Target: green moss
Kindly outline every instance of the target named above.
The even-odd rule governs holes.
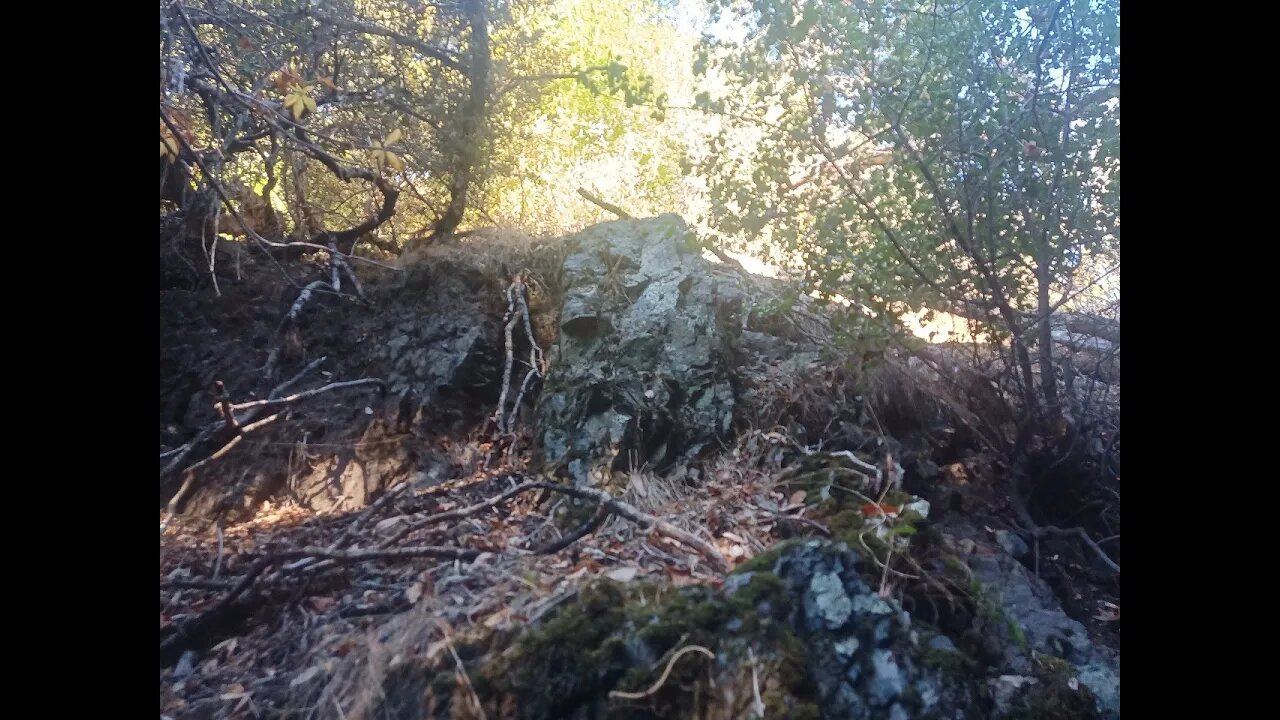
[[[576,602],[568,605],[536,631],[525,635],[515,645],[512,652],[485,667],[474,676],[478,693],[483,696],[496,693],[517,695],[531,716],[558,716],[590,695],[612,684],[627,670],[624,645],[615,635],[624,622],[625,595],[616,583],[602,581],[585,585],[580,589]]]
[[[920,655],[920,661],[923,666],[938,670],[948,675],[963,676],[971,673],[973,663],[960,652],[951,650],[926,647]]]
[[[1038,676],[1046,677],[1065,676],[1071,676],[1074,671],[1074,666],[1064,659],[1049,655],[1037,655],[1035,671]]]
[[[1011,638],[1024,653],[1029,651],[1029,644],[1022,628],[987,591],[976,579],[971,582],[970,591],[976,604],[976,608],[980,616],[992,621],[1004,624]]]
[[[735,575],[750,572],[772,572],[779,557],[785,552],[806,540],[799,538],[794,538],[780,542],[743,564],[735,570]]]
[[[780,682],[765,699],[769,717],[820,718],[818,693],[811,685],[807,647],[772,615],[789,607],[785,585],[771,569],[790,541],[771,549],[738,571],[751,573],[733,593],[718,593],[702,586],[673,590],[638,581],[624,585],[602,580],[583,585],[574,601],[561,606],[486,665],[471,672],[472,683],[492,717],[502,708],[517,708],[516,717],[646,718],[691,716],[704,702],[716,703],[705,682],[710,666],[705,660],[685,659],[675,664],[661,689],[641,702],[607,698],[610,690],[637,692],[649,688],[664,669],[671,652],[683,645],[700,645],[716,652],[719,662],[735,668],[746,662],[745,647],[752,647]],[[450,697],[443,682],[436,697]]]
[[[798,687],[807,682],[808,672],[808,652],[806,646],[792,633],[788,631],[783,631],[778,634],[776,641],[781,661],[779,669],[782,682],[788,687]]]
[[[762,570],[753,572],[747,584],[736,591],[729,599],[735,610],[741,613],[755,613],[763,602],[772,602],[775,606],[787,600],[785,589],[781,580],[771,572]]]
[[[1072,680],[1076,678],[1075,670],[1071,664],[1059,658],[1048,656],[1038,656],[1032,671],[1037,683],[1031,686],[1014,711],[1008,716],[1008,720],[1093,720],[1099,716],[1093,694],[1087,687],[1076,682],[1076,688],[1071,688]]]

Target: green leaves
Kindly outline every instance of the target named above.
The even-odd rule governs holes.
[[[1026,12],[1046,19],[1029,33],[1019,11],[998,0],[931,6],[927,12],[914,2],[859,3],[805,2],[797,20],[789,2],[754,2],[760,40],[694,59],[697,72],[715,70],[728,81],[715,103],[705,94],[693,101],[737,121],[715,137],[712,153],[697,168],[711,188],[711,220],[721,232],[765,237],[782,255],[801,262],[822,294],[881,298],[880,307],[942,308],[962,299],[990,302],[997,293],[1031,310],[1036,302],[1034,263],[1065,267],[1058,257],[1068,248],[1097,244],[1106,232],[1086,232],[1083,227],[1118,227],[1118,109],[1107,93],[1118,84],[1114,27],[1119,10],[1114,0],[1058,6],[1053,0],[1033,0]],[[785,234],[761,223],[760,197],[768,195],[774,215],[792,224]],[[1049,33],[1052,12],[1061,13]]]

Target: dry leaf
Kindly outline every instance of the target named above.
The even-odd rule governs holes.
[[[423,594],[423,585],[419,581],[410,585],[406,591],[406,598],[410,604],[416,604]]]
[[[338,604],[337,600],[329,597],[319,596],[308,597],[308,603],[313,610],[320,613],[326,613],[332,611]]]
[[[375,524],[374,529],[375,533],[382,536],[387,536],[393,534],[403,526],[409,523],[410,517],[403,515],[393,517],[384,519]]]
[[[310,681],[320,674],[323,669],[319,666],[313,666],[295,677],[290,683],[290,687],[296,687],[304,684]]]
[[[622,567],[606,572],[605,576],[618,582],[626,583],[631,581],[637,576],[638,572],[637,568],[633,567]]]
[[[807,495],[806,491],[802,490],[797,490],[788,499],[788,505],[798,505],[804,502]]]
[[[311,86],[298,86],[286,96],[283,104],[284,108],[291,111],[295,121],[300,119],[305,112],[315,112],[317,108],[316,103],[310,94]]]

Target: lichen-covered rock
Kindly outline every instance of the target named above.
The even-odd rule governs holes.
[[[1011,676],[1031,677],[1036,669],[1036,658],[1060,658],[1071,674],[1065,681],[1075,678],[1080,687],[1087,688],[1101,717],[1114,720],[1120,717],[1120,671],[1118,658],[1090,642],[1085,626],[1065,614],[1048,586],[1014,558],[1002,551],[991,554],[970,556],[967,562],[987,614],[998,616],[999,622],[991,623],[1002,650],[999,669]]]
[[[910,616],[864,583],[859,573],[860,558],[843,544],[814,540],[789,544],[772,559],[765,557],[752,565],[777,577],[786,596],[801,599],[788,615],[788,626],[805,648],[807,676],[816,690],[823,718],[929,718],[978,717],[980,694],[971,676],[953,671],[957,667],[934,661],[937,655],[955,651],[921,639],[931,633],[913,627]]]
[[[676,215],[599,224],[564,240],[573,248],[563,264],[564,299],[560,319],[560,339],[540,398],[536,423],[544,463],[581,483],[608,481],[610,471],[645,466],[659,471],[712,445],[730,431],[735,405],[733,348],[738,344],[739,324],[731,320],[741,307],[741,295],[735,284],[721,280],[695,249],[685,223]]]
[[[573,601],[564,604],[511,642],[482,653],[460,646],[460,656],[468,659],[468,674],[488,718],[630,718],[697,717],[727,720],[751,716],[752,709],[769,718],[935,719],[986,718],[984,683],[954,646],[925,627],[915,625],[907,613],[866,585],[858,574],[861,561],[845,544],[822,540],[787,541],[728,577],[719,592],[700,586],[676,590],[640,583],[623,585],[601,580],[582,587]],[[383,692],[387,699],[378,717],[470,717],[450,660],[415,665]],[[678,651],[693,645],[706,652],[685,652],[672,666],[664,683],[654,686]]]

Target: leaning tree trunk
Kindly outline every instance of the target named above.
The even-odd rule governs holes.
[[[470,48],[471,54],[468,76],[470,87],[470,95],[464,108],[460,120],[461,143],[449,185],[450,202],[433,233],[433,237],[442,237],[452,234],[461,222],[466,206],[467,196],[478,160],[487,103],[491,60],[489,35],[484,0],[466,0],[463,5],[471,30]]]

